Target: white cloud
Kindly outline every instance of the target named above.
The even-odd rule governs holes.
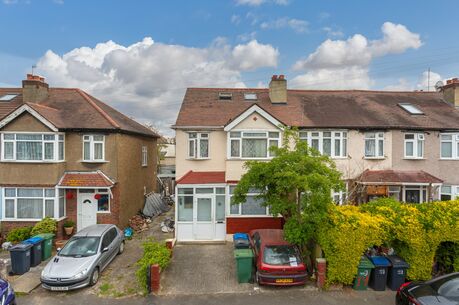
[[[241,80],[241,71],[277,65],[278,51],[270,45],[261,44],[255,40],[232,47],[222,38],[217,39],[207,48],[196,48],[158,43],[148,37],[130,46],[124,46],[111,41],[97,44],[94,48],[80,47],[60,56],[49,49],[38,62],[38,73],[44,75],[51,86],[74,87],[81,88],[115,107],[127,115],[131,116],[144,123],[150,122],[164,132],[171,134],[169,127],[174,123],[186,88],[195,86],[242,87],[246,86]]]
[[[299,33],[303,33],[308,31],[308,27],[309,23],[307,21],[293,18],[284,17],[271,21],[267,21],[260,24],[261,29],[275,29],[290,28]]]
[[[245,33],[241,34],[237,36],[237,39],[243,42],[251,41],[252,40],[256,39],[257,32],[255,31],[251,31],[253,32]]]
[[[234,25],[238,25],[240,23],[241,19],[242,18],[238,15],[234,15],[234,13],[231,17],[231,23],[236,24]]]
[[[346,40],[334,40],[328,39],[321,44],[316,50],[305,58],[296,62],[292,67],[296,70],[307,71],[306,74],[300,75],[293,79],[291,83],[298,87],[331,88],[369,88],[372,82],[368,74],[370,62],[375,58],[391,54],[396,54],[404,52],[409,49],[418,49],[422,44],[419,34],[412,33],[403,25],[386,22],[381,27],[383,37],[378,40],[369,40],[364,36],[360,34],[356,34]],[[311,83],[315,80],[321,84],[317,86]],[[346,78],[341,80],[337,79],[337,76]],[[328,83],[326,77],[329,77]]]
[[[392,91],[412,91],[413,89],[413,85],[408,80],[404,78],[400,78],[398,81],[398,83],[393,85],[389,85],[383,88],[383,90]]]
[[[266,3],[271,3],[277,5],[287,5],[289,4],[289,0],[235,0],[237,6],[238,5],[257,6],[259,6]]]
[[[441,75],[437,73],[430,71],[430,77],[429,75],[429,71],[424,71],[420,77],[416,86],[418,90],[426,90],[434,91],[435,89],[435,84],[439,81],[443,81]]]
[[[328,27],[323,27],[322,30],[327,33],[327,36],[332,37],[340,37],[344,36],[344,33],[339,29],[335,29],[332,27],[326,26]]]

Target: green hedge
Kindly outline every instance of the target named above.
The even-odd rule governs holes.
[[[147,285],[147,271],[150,265],[158,264],[162,270],[169,264],[170,260],[170,249],[167,248],[165,244],[151,241],[143,242],[143,255],[141,259],[137,263],[138,268],[136,274],[138,280],[145,294],[148,290]]]
[[[57,231],[57,221],[51,218],[47,217],[35,224],[31,232],[31,235],[34,236],[38,234],[47,233],[56,233]]]
[[[358,207],[350,206],[334,206],[329,211],[328,221],[323,223],[319,231],[318,242],[323,250],[328,262],[327,277],[328,284],[335,283],[351,284],[356,272],[360,257],[368,247],[375,245],[389,245],[411,265],[407,275],[410,280],[425,280],[430,278],[436,250],[442,242],[459,242],[459,200],[418,204],[403,204],[391,199],[385,198],[376,200]]]

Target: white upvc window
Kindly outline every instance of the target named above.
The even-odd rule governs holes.
[[[420,159],[424,158],[424,145],[425,137],[424,133],[406,133],[404,137],[405,138],[404,145],[404,157],[407,159]]]
[[[13,220],[34,221],[43,219],[45,217],[50,217],[55,219],[59,219],[65,217],[65,198],[63,189],[47,188],[3,188],[3,200],[2,204],[3,208],[3,220]]]
[[[365,158],[384,158],[384,132],[368,132],[366,133],[365,134]]]
[[[142,166],[145,167],[148,165],[148,151],[147,146],[142,146]]]
[[[56,162],[63,161],[65,157],[64,146],[64,134],[58,133],[51,133],[17,132],[15,133],[5,132],[1,134],[1,160],[11,162]]]
[[[193,159],[208,159],[209,157],[209,133],[190,132],[188,135],[188,158]]]
[[[83,135],[83,161],[90,162],[94,162],[105,161],[105,135]]]
[[[439,199],[443,201],[454,200],[458,198],[459,196],[459,186],[451,185],[447,185],[443,184],[441,187],[440,192],[440,197]]]
[[[280,132],[276,131],[254,131],[233,131],[229,132],[228,151],[228,158],[257,159],[267,159],[275,156],[274,152],[270,151],[270,147],[279,147],[280,143]]]
[[[229,185],[229,200],[230,204],[229,209],[229,216],[266,216],[270,215],[269,210],[267,206],[262,205],[263,202],[262,199],[256,197],[260,194],[259,190],[254,189],[250,189],[246,196],[246,201],[241,204],[231,204],[234,191],[237,185]]]
[[[309,146],[317,150],[324,155],[330,156],[333,158],[343,158],[347,157],[347,131],[299,131],[300,140],[306,141]]]
[[[440,139],[441,145],[440,149],[441,153],[440,155],[441,159],[459,159],[459,133],[443,133],[445,134],[440,134]]]

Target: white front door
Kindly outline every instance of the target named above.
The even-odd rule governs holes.
[[[193,230],[195,240],[213,240],[215,236],[215,232],[214,213],[214,204],[212,195],[196,195],[194,199],[195,200],[193,218],[194,218],[193,225],[194,229]]]
[[[97,223],[97,201],[94,197],[94,193],[78,193],[77,220],[77,227],[78,231],[84,228]]]

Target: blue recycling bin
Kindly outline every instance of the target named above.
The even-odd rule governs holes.
[[[236,233],[234,234],[233,235],[233,239],[234,247],[237,249],[246,249],[250,248],[249,236],[245,233]]]
[[[42,260],[42,244],[44,240],[42,237],[33,237],[23,241],[22,243],[32,245],[31,252],[30,261],[30,267],[34,267],[40,264]]]
[[[367,256],[371,261],[375,267],[373,271],[370,276],[369,287],[376,291],[384,291],[386,287],[388,271],[388,269],[391,265],[390,261],[386,258],[382,256]]]

